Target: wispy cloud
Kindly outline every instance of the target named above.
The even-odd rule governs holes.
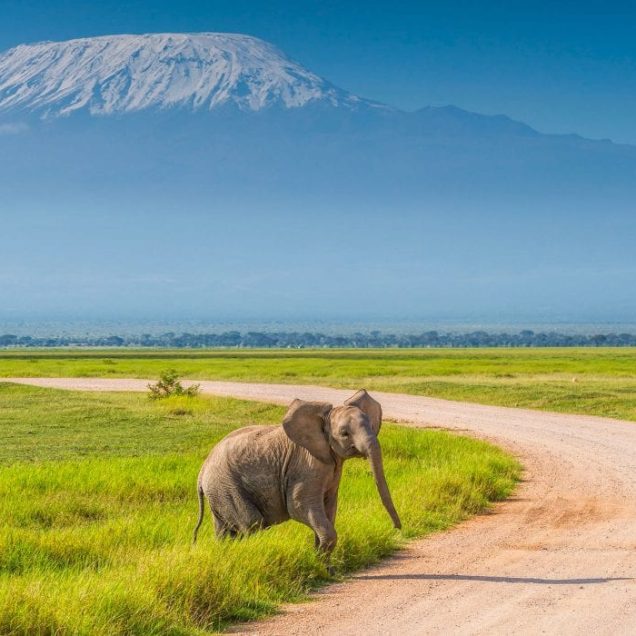
[[[25,132],[29,129],[28,125],[24,123],[7,123],[5,124],[0,124],[0,135],[8,135],[19,134]]]

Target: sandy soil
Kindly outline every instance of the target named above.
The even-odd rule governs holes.
[[[389,634],[636,634],[636,423],[592,417],[485,406],[405,395],[373,392],[384,407],[385,417],[412,425],[442,427],[488,439],[514,452],[526,467],[525,478],[514,498],[497,506],[492,513],[475,518],[450,531],[413,543],[396,557],[316,593],[313,602],[285,607],[282,614],[264,622],[234,627],[233,633],[273,635],[292,634],[384,635]],[[286,404],[294,397],[339,402],[353,392],[319,387],[212,382],[200,382],[205,392]],[[145,390],[146,380],[30,379],[9,380],[42,386],[91,390]]]

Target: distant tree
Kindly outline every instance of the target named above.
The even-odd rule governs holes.
[[[602,334],[597,334],[593,336],[592,335],[591,340],[595,346],[603,346],[607,341],[607,336]]]

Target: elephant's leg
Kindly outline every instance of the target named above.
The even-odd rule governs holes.
[[[315,538],[315,544],[318,550],[325,555],[327,563],[329,565],[329,558],[337,542],[337,534],[333,524],[326,514],[325,507],[325,493],[320,483],[305,482],[296,484],[294,488],[289,492],[287,497],[288,509],[291,518],[304,524],[313,530]]]
[[[324,554],[328,561],[331,554],[337,542],[337,533],[332,523],[327,516],[323,506],[317,506],[306,511],[304,518],[299,520],[306,524],[314,531],[315,539],[315,544],[318,550]]]
[[[221,520],[217,515],[213,513],[213,517],[216,537],[221,538],[229,537],[233,538],[236,537],[236,532]]]
[[[236,521],[236,529],[239,534],[247,534],[254,531],[265,528],[265,520],[263,515],[254,503],[246,495],[234,498],[233,502],[234,514],[232,515]]]
[[[325,563],[329,576],[334,576],[335,571],[331,563],[331,555],[337,543],[337,534],[333,524],[327,516],[323,506],[320,510],[310,511],[309,520],[316,537],[317,550],[324,555]]]
[[[214,504],[211,503],[217,537],[236,537],[265,527],[265,520],[263,515],[251,500],[248,495],[239,490],[235,490],[215,499]]]
[[[337,510],[338,492],[338,488],[327,492],[325,496],[325,511],[328,518],[333,525],[335,525],[335,519]]]
[[[338,489],[336,489],[329,491],[325,494],[324,501],[325,514],[333,526],[335,526],[335,520],[337,508]],[[320,548],[320,536],[315,532],[314,539],[314,544],[316,549]]]
[[[238,534],[237,528],[230,522],[228,522],[222,513],[222,509],[216,506],[211,496],[209,499],[211,512],[213,520],[216,537],[220,539],[229,537],[230,538],[236,538]]]

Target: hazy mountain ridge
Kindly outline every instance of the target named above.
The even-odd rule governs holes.
[[[159,177],[166,188],[188,185],[188,194],[204,199],[225,192],[253,193],[267,187],[266,196],[330,192],[377,201],[398,198],[404,204],[430,199],[431,194],[449,199],[459,193],[487,192],[494,197],[511,193],[544,194],[619,188],[631,192],[636,170],[636,148],[569,135],[546,135],[505,116],[484,116],[454,106],[426,107],[414,112],[405,112],[358,98],[297,64],[267,42],[242,34],[183,34],[118,35],[19,46],[0,55],[0,140],[5,154],[0,161],[6,180],[48,179],[54,191],[74,174],[94,193],[105,184],[103,174],[124,182],[137,174],[134,186],[138,195]]]
[[[158,33],[137,35],[114,35],[20,45],[0,54],[0,136],[24,132],[39,119],[51,119],[84,113],[95,117],[170,111],[223,113],[233,109],[246,114],[280,110],[288,112],[285,121],[297,126],[300,117],[293,118],[292,111],[300,111],[303,126],[332,129],[336,126],[346,133],[357,132],[361,127],[383,134],[435,137],[484,137],[557,138],[564,140],[609,144],[608,140],[597,142],[574,135],[544,135],[526,124],[502,115],[483,115],[452,106],[426,106],[411,113],[360,97],[338,87],[292,60],[272,44],[248,35],[227,33]]]

